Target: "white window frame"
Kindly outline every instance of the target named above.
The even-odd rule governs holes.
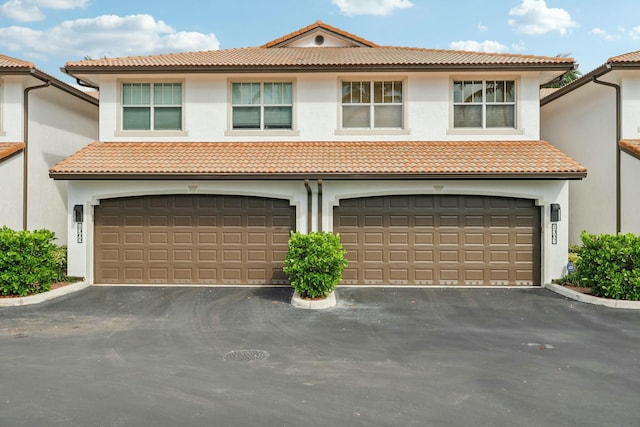
[[[252,78],[244,79],[234,78],[228,80],[227,84],[228,88],[228,111],[227,130],[224,136],[248,136],[259,135],[282,136],[298,136],[296,113],[296,101],[297,97],[296,88],[296,79],[292,78]],[[233,119],[234,107],[244,105],[242,104],[234,105],[233,100],[233,84],[260,84],[260,102],[257,104],[245,104],[260,107],[260,127],[255,129],[247,128],[234,128]],[[264,109],[270,106],[287,106],[291,108],[291,128],[265,128]],[[292,100],[291,104],[266,104],[264,98],[264,85],[268,83],[287,83],[291,85],[291,92]]]
[[[410,133],[407,127],[407,91],[408,85],[406,76],[344,76],[339,78],[337,86],[338,92],[337,102],[338,106],[338,122],[336,132],[337,135],[347,135],[366,134],[381,135],[408,134]],[[344,127],[344,120],[343,115],[344,107],[351,105],[368,105],[370,109],[369,113],[370,121],[369,126],[365,127]],[[381,106],[391,106],[400,104],[402,117],[400,127],[375,127],[375,108]],[[371,98],[369,103],[342,103],[343,97],[342,88],[344,83],[369,83]],[[400,82],[402,85],[402,101],[399,103],[395,102],[387,103],[383,102],[381,103],[375,103],[375,83],[390,83]]]
[[[128,79],[117,81],[117,106],[118,110],[117,115],[117,128],[113,136],[151,136],[155,137],[162,136],[172,137],[179,136],[187,136],[186,126],[185,101],[186,85],[184,80],[168,79],[163,79],[159,80],[155,79]],[[175,107],[179,106],[181,110],[181,129],[177,130],[154,130],[154,108],[156,108],[153,103],[154,89],[155,84],[181,84],[181,100],[180,104],[170,105],[159,105],[158,108],[167,107]],[[150,84],[150,102],[149,106],[143,105],[139,107],[149,107],[151,116],[150,119],[150,129],[144,130],[124,130],[124,111],[125,107],[123,97],[125,84]]]
[[[463,75],[465,76],[453,76],[450,78],[448,91],[449,95],[449,126],[447,130],[447,134],[454,135],[494,134],[495,135],[520,135],[524,134],[524,130],[521,126],[521,83],[519,78],[511,75],[502,76],[488,75],[476,76]],[[514,105],[514,127],[486,127],[486,109],[487,105]],[[482,105],[482,122],[480,127],[455,127],[454,122],[456,105]],[[482,87],[483,95],[481,103],[458,103],[454,102],[454,84],[459,81],[466,82],[482,82]],[[506,81],[513,81],[515,90],[515,98],[514,102],[496,103],[486,101],[486,86],[487,82],[504,82]]]

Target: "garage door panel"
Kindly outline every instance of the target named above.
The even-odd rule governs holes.
[[[178,195],[174,196],[151,196],[103,200],[95,209],[95,231],[94,270],[96,283],[180,283],[253,284],[287,283],[282,269],[290,233],[295,227],[295,208],[286,200],[232,196]]]
[[[431,195],[427,196],[391,196],[342,200],[334,210],[334,231],[340,234],[350,264],[343,276],[343,283],[357,284],[370,283],[469,285],[498,285],[539,284],[540,242],[540,211],[531,200],[476,196]]]

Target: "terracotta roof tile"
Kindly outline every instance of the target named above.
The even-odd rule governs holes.
[[[514,177],[518,178],[533,177],[567,177],[580,178],[586,175],[586,169],[546,141],[484,141],[480,142],[418,141],[404,142],[390,141],[386,142],[119,142],[93,143],[59,163],[50,170],[51,176],[58,179],[80,179],[88,177],[106,178],[123,177],[212,178],[224,176],[239,177],[257,176],[274,178],[292,176],[331,176],[384,177],[389,176],[454,177]]]
[[[267,48],[273,47],[295,38],[318,28],[323,29],[349,39],[351,39],[358,43],[371,47],[377,46],[376,44],[360,37],[324,23],[319,20],[308,26],[281,37],[264,44],[262,47]]]
[[[15,58],[0,54],[0,69],[35,69],[35,65],[30,62],[20,60]]]
[[[640,159],[640,140],[635,139],[637,140],[621,140],[619,143],[620,148],[631,155],[639,159]]]
[[[25,144],[21,142],[17,143],[9,142],[0,142],[0,160],[4,159],[21,150],[25,147]]]
[[[610,63],[639,63],[640,65],[640,51],[634,51],[636,52],[631,52],[609,58],[607,62]]]
[[[474,52],[398,47],[378,47],[374,48],[358,47],[288,48],[266,49],[258,47],[158,55],[87,60],[67,63],[65,68],[70,72],[87,72],[116,71],[120,69],[155,69],[162,67],[181,69],[201,69],[222,71],[231,68],[255,69],[272,67],[298,69],[329,68],[333,67],[344,68],[397,67],[415,67],[496,66],[560,66],[572,68],[574,59],[568,58]]]

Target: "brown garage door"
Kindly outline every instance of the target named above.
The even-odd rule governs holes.
[[[532,200],[471,196],[389,196],[343,200],[334,210],[334,231],[340,233],[350,263],[343,276],[343,284],[499,285],[538,285],[540,281],[540,212]]]
[[[286,283],[286,277],[282,271],[282,263],[286,254],[289,234],[295,227],[295,209],[286,200],[233,196],[193,195],[175,195],[171,196],[149,196],[103,200],[95,209],[95,283],[166,283],[263,284]]]

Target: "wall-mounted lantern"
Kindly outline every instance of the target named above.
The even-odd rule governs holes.
[[[83,214],[83,205],[75,205],[73,209],[73,222],[78,223],[82,223],[84,215]]]
[[[550,221],[553,222],[560,222],[561,218],[561,213],[560,204],[556,204],[554,203],[550,205]]]

